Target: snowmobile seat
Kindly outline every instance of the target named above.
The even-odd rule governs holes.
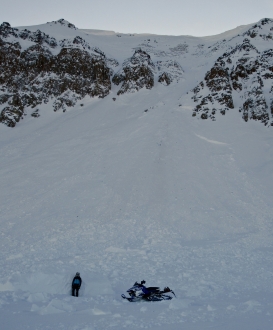
[[[160,291],[160,288],[158,287],[149,287],[145,288],[150,292],[153,292]]]
[[[160,293],[160,291],[159,287],[150,287],[146,288],[144,285],[142,288],[142,290],[144,294],[150,296],[148,295],[153,294]]]

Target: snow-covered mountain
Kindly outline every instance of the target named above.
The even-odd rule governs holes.
[[[256,24],[239,28],[213,38],[176,37],[148,35],[126,35],[109,32],[98,34],[97,31],[78,29],[72,24],[63,19],[43,25],[25,28],[13,28],[6,22],[0,26],[1,77],[0,81],[1,89],[0,99],[1,109],[0,121],[8,126],[13,127],[28,114],[36,118],[40,116],[39,105],[51,103],[54,111],[65,111],[69,108],[77,106],[85,96],[103,98],[109,94],[113,85],[122,85],[116,95],[138,91],[142,88],[156,88],[158,83],[168,86],[175,83],[181,91],[181,98],[186,91],[195,94],[191,97],[195,103],[192,115],[198,118],[215,120],[219,113],[223,115],[230,109],[235,109],[242,113],[243,120],[259,120],[267,126],[272,126],[273,102],[272,80],[273,76],[272,44],[273,38],[273,19],[263,19]],[[191,78],[193,74],[198,84],[194,86]]]
[[[171,329],[271,330],[273,322],[272,304],[273,250],[272,202],[273,188],[272,83],[272,20],[264,19],[257,23],[240,27],[217,36],[203,37],[124,34],[111,31],[81,30],[63,19],[38,26],[12,28],[8,23],[1,24],[0,57],[1,107],[0,148],[0,329],[48,329],[95,330],[114,329]],[[134,282],[144,280],[151,286],[170,287],[177,295],[173,300],[154,303],[129,303],[120,297]],[[70,297],[71,281],[78,270],[83,280],[79,298]]]

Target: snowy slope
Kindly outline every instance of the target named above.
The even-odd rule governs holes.
[[[51,111],[52,101],[40,106],[40,118],[34,118],[28,115],[13,129],[0,125],[0,201],[1,250],[0,255],[0,315],[2,329],[119,329],[123,328],[178,329],[271,329],[273,300],[272,179],[273,164],[272,129],[254,121],[245,122],[236,108],[218,116],[216,121],[203,120],[192,117],[193,102],[189,91],[199,83],[226,46],[221,44],[218,49],[203,56],[205,38],[185,37],[99,34],[87,32],[86,41],[120,63],[116,72],[122,68],[123,61],[133,55],[135,48],[150,49],[149,54],[154,62],[175,59],[183,69],[182,78],[166,87],[155,80],[155,87],[117,96],[120,86],[113,85],[109,95],[103,99],[86,97],[78,104],[64,113]],[[155,303],[128,303],[119,297],[135,282],[143,279],[151,286],[168,286],[176,292],[177,299]],[[69,33],[63,25],[47,24],[38,27],[41,31],[62,39]],[[81,271],[83,282],[79,298],[70,297],[70,283],[76,271]],[[71,39],[81,32],[70,28]],[[35,32],[37,27],[27,27]]]

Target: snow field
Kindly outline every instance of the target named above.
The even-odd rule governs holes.
[[[243,121],[237,109],[228,111],[225,116],[218,115],[215,122],[194,119],[190,114],[194,104],[186,92],[194,88],[218,54],[193,59],[187,53],[179,55],[185,77],[177,84],[166,87],[156,83],[155,88],[117,97],[118,88],[114,86],[109,96],[102,100],[87,98],[65,113],[53,113],[50,104],[41,106],[39,120],[28,116],[12,130],[1,125],[0,134],[0,229],[0,309],[1,325],[5,329],[71,329],[75,330],[139,328],[156,329],[222,329],[272,330],[272,278],[273,274],[272,207],[272,132],[259,123]],[[135,282],[144,279],[151,286],[169,286],[176,294],[177,298],[170,301],[131,304],[120,297]],[[133,37],[99,36],[89,34],[89,39],[109,55],[120,60],[131,56],[137,43]],[[166,53],[186,39],[190,47],[195,48],[204,40],[187,37],[156,37],[160,43],[160,48],[154,43],[153,56],[164,59],[157,55],[160,49]],[[70,296],[70,284],[76,271],[80,271],[83,281],[79,299]],[[147,36],[136,36],[138,42],[147,44]],[[71,39],[80,33],[71,29]],[[59,38],[64,37],[59,27]]]
[[[270,134],[267,130],[262,135],[252,133],[252,127],[236,124],[234,131],[229,131],[238,114],[227,115],[226,121],[206,122],[194,121],[187,110],[178,106],[179,93],[172,89],[172,95],[161,95],[163,102],[155,102],[153,92],[143,91],[139,94],[121,97],[115,103],[109,97],[101,104],[93,100],[82,109],[46,119],[48,125],[19,126],[16,132],[5,131],[2,153],[7,155],[1,162],[1,201],[1,236],[1,275],[0,300],[6,329],[23,329],[27,326],[34,329],[59,328],[75,329],[140,328],[162,328],[179,329],[182,323],[195,330],[201,323],[206,326],[222,324],[222,329],[231,329],[236,320],[254,329],[257,323],[248,320],[262,320],[266,330],[271,322],[272,240],[271,208],[266,195],[270,193],[270,182],[266,185],[260,169],[252,180],[253,168],[247,168],[248,157],[267,151]],[[152,286],[170,286],[178,297],[172,301],[148,304],[131,304],[121,300],[120,294],[125,292],[135,281],[144,279]],[[79,299],[69,296],[70,284],[75,271],[81,271],[83,282]],[[242,156],[241,150],[246,150],[250,144],[253,150]],[[257,169],[262,166],[255,157]]]

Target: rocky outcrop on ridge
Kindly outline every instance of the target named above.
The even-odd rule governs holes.
[[[97,96],[102,98],[108,94],[111,88],[111,83],[110,79],[111,71],[107,64],[107,59],[104,53],[97,49],[92,48],[80,37],[73,38],[73,41],[68,40],[64,40],[58,44],[55,38],[48,35],[38,30],[34,33],[27,30],[20,30],[10,27],[9,23],[3,23],[0,27],[0,83],[1,87],[0,102],[0,121],[10,127],[14,127],[19,120],[23,117],[25,107],[30,107],[34,108],[43,103],[48,103],[52,98],[54,111],[61,109],[63,112],[68,107],[74,106],[77,101],[88,95],[91,97]],[[22,50],[21,42],[26,39],[32,45]],[[60,47],[60,51],[54,55],[53,51],[57,46]]]
[[[128,92],[135,92],[145,87],[150,90],[154,85],[154,74],[155,68],[154,64],[151,59],[150,55],[141,49],[137,49],[131,58],[127,59],[123,64],[122,69],[113,76],[112,82],[116,85],[122,84],[117,94],[119,95]]]
[[[54,48],[57,46],[57,42],[55,38],[50,36],[39,30],[32,32],[26,29],[20,30],[16,28],[12,28],[9,23],[5,22],[0,25],[0,35],[2,42],[5,42],[2,39],[7,39],[5,38],[14,37],[18,43],[21,40],[28,40],[34,43],[43,44],[47,44],[49,47]]]
[[[46,24],[53,25],[51,24],[60,25],[64,27],[67,27],[74,30],[77,30],[76,26],[73,24],[69,22],[64,19],[60,19],[56,21],[49,22]]]
[[[272,26],[273,20],[268,18],[264,18],[254,25],[247,31],[242,35],[248,37],[252,38],[256,38],[257,37],[267,41],[272,41],[273,39],[273,28]]]
[[[179,82],[183,74],[183,70],[180,64],[177,62],[173,60],[169,60],[165,61],[157,61],[156,66],[158,70],[159,74],[158,82],[159,82],[164,85],[169,85],[173,82]]]
[[[273,126],[273,48],[260,53],[256,47],[252,45],[249,39],[245,38],[242,44],[237,45],[235,48],[219,57],[210,71],[208,71],[204,79],[198,86],[193,89],[193,99],[197,104],[194,109],[193,115],[205,119],[210,118],[214,121],[217,111],[224,115],[229,109],[233,109],[236,100],[236,106],[242,114],[242,117],[246,122],[251,119],[260,121],[267,126]]]
[[[116,85],[122,84],[120,89],[117,94],[119,95],[128,92],[134,92],[139,90],[145,87],[148,89],[150,89],[154,86],[155,74],[158,74],[158,82],[166,86],[170,85],[173,82],[177,82],[182,78],[183,70],[180,64],[174,60],[158,61],[154,64],[151,59],[150,55],[146,52],[140,48],[135,51],[132,57],[128,59],[124,62],[121,70],[114,75],[112,82]]]

